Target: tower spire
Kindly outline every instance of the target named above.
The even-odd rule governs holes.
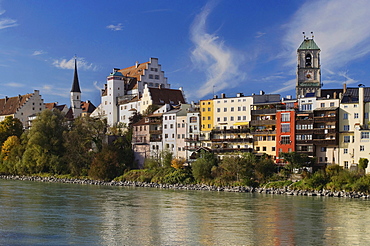
[[[81,93],[80,87],[79,84],[79,82],[77,68],[77,60],[75,55],[74,61],[75,65],[74,72],[74,76],[71,92],[77,92]]]

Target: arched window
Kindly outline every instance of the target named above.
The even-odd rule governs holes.
[[[305,60],[305,66],[308,67],[312,67],[312,59],[311,54],[307,54]]]

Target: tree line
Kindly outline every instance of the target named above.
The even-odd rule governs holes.
[[[71,122],[67,121],[62,113],[58,110],[43,110],[32,123],[32,127],[28,130],[23,130],[22,124],[18,119],[11,117],[6,117],[4,121],[0,122],[0,144],[1,148],[0,159],[0,173],[4,174],[19,175],[28,175],[46,173],[54,175],[69,175],[72,177],[77,177],[88,176],[94,179],[107,180],[112,180],[113,178],[123,174],[125,170],[136,168],[134,160],[134,155],[131,146],[131,136],[130,131],[126,134],[122,134],[120,130],[116,130],[114,139],[109,144],[107,135],[108,131],[106,121],[104,120],[87,117],[80,117]]]

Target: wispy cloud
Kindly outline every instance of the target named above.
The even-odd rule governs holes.
[[[5,86],[12,87],[21,88],[19,87],[24,87],[24,84],[23,84],[12,82],[8,83],[6,83]]]
[[[259,38],[265,35],[266,33],[261,32],[257,32],[255,37],[258,38]]]
[[[59,68],[66,69],[74,69],[74,58],[69,59],[71,60],[64,59],[58,60],[54,60],[53,63],[54,66]],[[95,71],[99,68],[91,63],[86,62],[84,58],[77,58],[77,63],[78,69],[86,70],[90,70]]]
[[[36,56],[41,55],[47,53],[42,50],[37,50],[33,52],[32,56]]]
[[[195,66],[206,71],[207,81],[198,89],[198,96],[202,97],[213,92],[215,84],[218,92],[230,86],[230,81],[233,81],[232,85],[237,86],[237,81],[239,81],[246,75],[239,70],[239,66],[241,58],[237,53],[227,46],[222,39],[215,34],[207,33],[206,27],[207,19],[213,8],[214,2],[208,2],[200,14],[199,13],[196,17],[191,27],[190,33],[192,42],[194,43],[195,47],[191,54],[191,58]]]
[[[120,23],[116,25],[114,25],[112,24],[105,27],[113,31],[121,31],[123,29],[123,25]]]
[[[283,83],[283,87],[280,88],[270,93],[273,94],[278,94],[282,92],[289,91],[293,90],[295,88],[296,84],[296,79],[293,79],[289,80]]]
[[[98,86],[98,81],[94,81],[93,84],[95,88],[99,91],[101,91],[102,88]]]
[[[70,95],[69,90],[68,88],[59,88],[49,85],[43,85],[40,91],[45,94],[50,95],[59,96],[65,98],[69,98]]]
[[[2,29],[18,26],[18,25],[17,21],[10,18],[0,18],[0,29]],[[2,9],[1,8],[0,6],[0,16],[4,14],[6,11]]]
[[[286,64],[291,65],[296,63],[296,50],[303,39],[302,32],[305,31],[307,36],[312,30],[315,36],[315,40],[321,49],[321,60],[323,65],[335,72],[338,68],[342,67],[349,63],[370,53],[370,22],[368,21],[370,14],[370,1],[354,1],[349,4],[347,0],[323,1],[316,0],[314,1],[308,1],[300,7],[291,19],[284,27],[286,31],[283,41],[290,53],[286,53],[285,58],[287,59]],[[315,11],[307,11],[307,9],[315,9]]]

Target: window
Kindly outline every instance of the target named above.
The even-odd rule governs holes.
[[[344,161],[344,168],[347,169],[348,169],[348,161]]]
[[[334,102],[330,102],[330,107],[334,107]]]
[[[346,148],[343,149],[343,154],[348,154],[348,149]]]
[[[281,132],[290,132],[290,123],[283,123],[285,124],[281,124]]]
[[[227,117],[224,117],[224,121],[226,122],[227,121]]]
[[[266,145],[265,147],[264,145],[262,148],[262,151],[266,151],[267,149]]]
[[[311,67],[312,62],[311,59],[311,57],[312,59],[311,54],[307,54],[305,60],[305,67]]]
[[[246,111],[246,106],[243,106],[243,111]]]
[[[179,134],[178,134],[177,137],[179,140],[181,135]]]
[[[164,128],[165,129],[167,129],[167,125],[165,123]]]
[[[149,79],[153,79],[153,75],[151,74],[149,74]]]
[[[344,113],[343,115],[343,119],[348,119],[348,113]]]
[[[185,134],[182,134],[181,138],[184,139],[185,138]]]
[[[208,108],[208,111],[211,111],[211,108]]]
[[[325,107],[325,103],[321,103],[320,106],[321,107]]]
[[[370,135],[370,132],[361,132],[361,139],[369,139]]]
[[[237,120],[240,121],[241,120],[241,116],[238,116]]]
[[[230,118],[230,121],[234,121],[234,117],[232,115]]]
[[[217,108],[217,112],[220,112],[220,108]]]
[[[231,112],[234,112],[234,107],[231,107]]]
[[[238,107],[238,111],[241,111],[241,107]]]
[[[303,108],[300,110],[305,111],[311,111],[312,109],[312,104],[304,104],[300,107]]]
[[[159,80],[159,75],[155,75],[155,79],[158,80]]]
[[[357,119],[359,118],[359,114],[358,113],[354,113],[354,118]]]
[[[356,104],[355,103],[354,108],[357,108],[359,106]]]
[[[270,150],[275,151],[275,147],[271,147],[273,148]]]
[[[360,151],[365,151],[365,146],[364,145],[360,145]]]
[[[217,117],[217,122],[220,122],[220,117]]]
[[[246,116],[243,116],[243,120],[246,120]]]
[[[344,125],[344,131],[349,131],[350,130],[350,126],[348,125]]]
[[[369,113],[367,111],[364,115],[364,118],[367,119],[369,118]]]
[[[224,112],[227,112],[227,108],[224,108]]]
[[[321,147],[321,152],[326,152],[326,147]]]
[[[170,124],[170,129],[173,129],[173,124]]]
[[[197,117],[193,117],[195,116],[191,117],[190,118],[190,123],[196,123],[197,121]]]
[[[281,136],[281,144],[290,144],[291,143],[290,138],[290,136]]]
[[[208,116],[208,120],[211,120],[211,116]]]
[[[207,127],[210,128],[211,128],[211,124],[208,124]]]
[[[260,147],[256,147],[256,151],[260,151]]]
[[[165,134],[165,138],[168,138],[168,134]]]
[[[290,120],[290,113],[282,113],[281,116],[281,121],[284,122],[289,122]]]
[[[344,136],[344,143],[350,143],[350,136]]]

